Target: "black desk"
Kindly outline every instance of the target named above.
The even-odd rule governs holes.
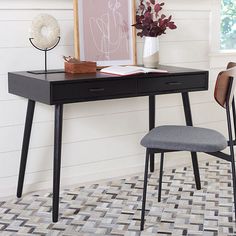
[[[175,93],[182,93],[186,122],[187,125],[193,125],[188,92],[208,90],[208,71],[203,71],[176,67],[160,66],[160,69],[165,69],[170,73],[164,74],[142,74],[125,77],[100,73],[75,75],[61,73],[44,75],[35,75],[25,72],[9,73],[9,92],[28,99],[28,104],[22,149],[19,177],[18,182],[17,197],[22,197],[22,192],[31,130],[35,105],[35,101],[55,106],[54,152],[53,189],[53,222],[58,222],[59,195],[60,183],[61,153],[63,113],[63,104],[69,103],[91,101],[110,99],[124,98],[142,96],[149,96],[149,129],[155,128],[155,95]],[[199,174],[197,157],[196,153],[191,153],[197,190],[201,188]],[[150,168],[153,173],[154,170],[154,156],[151,156]]]

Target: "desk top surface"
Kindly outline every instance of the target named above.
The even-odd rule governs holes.
[[[33,79],[38,80],[44,81],[48,83],[74,81],[74,82],[78,81],[78,82],[96,79],[98,81],[97,79],[102,80],[112,79],[133,78],[143,78],[162,77],[173,76],[189,74],[201,73],[201,72],[205,73],[208,71],[193,69],[185,68],[169,66],[161,65],[159,65],[158,68],[159,69],[168,71],[168,73],[149,73],[145,74],[145,73],[129,75],[130,76],[124,76],[108,74],[97,71],[97,73],[79,74],[58,73],[46,74],[33,74],[26,71],[20,72],[11,72],[8,74],[13,75],[20,77],[25,77]]]

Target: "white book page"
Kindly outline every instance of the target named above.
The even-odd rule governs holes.
[[[156,73],[154,72],[159,73],[168,73],[168,71],[164,70],[156,69],[148,68],[136,66],[126,66],[126,67],[135,69],[143,71],[145,73]]]
[[[153,69],[143,67],[135,66],[111,66],[109,67],[104,68],[99,72],[106,73],[120,75],[130,75],[140,73],[167,73],[169,72],[165,70]]]
[[[121,66],[110,66],[112,67],[103,68],[100,72],[113,74],[122,75],[126,75],[138,73],[143,73],[145,72],[141,69],[137,67]]]

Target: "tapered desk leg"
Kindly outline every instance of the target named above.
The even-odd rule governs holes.
[[[30,138],[32,126],[33,118],[35,107],[35,101],[29,100],[28,99],[28,104],[26,116],[24,132],[22,147],[21,156],[20,167],[18,181],[17,193],[17,197],[20,198],[22,195],[23,186],[25,174],[25,172],[27,160],[29,145]]]
[[[153,96],[149,96],[149,130],[152,130],[155,126],[155,95],[151,95]],[[155,162],[154,155],[156,154],[150,154],[150,172],[154,172],[155,166]]]
[[[193,126],[192,116],[191,111],[189,97],[188,93],[186,92],[187,93],[182,93],[182,97],[184,109],[185,114],[186,124],[189,126]],[[201,188],[200,176],[199,171],[198,161],[196,152],[191,152],[192,162],[194,174],[196,186],[196,187],[199,191]]]
[[[53,179],[53,210],[52,214],[53,222],[58,222],[59,202],[60,180],[61,158],[61,154],[62,138],[62,133],[63,113],[63,106],[64,105],[60,104],[55,106],[55,118],[54,137],[54,160]]]

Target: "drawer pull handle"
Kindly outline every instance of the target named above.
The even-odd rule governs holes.
[[[184,83],[181,82],[168,82],[165,84],[173,86],[176,85],[180,85]]]
[[[105,90],[105,88],[92,88],[88,90],[91,92],[101,92]]]

